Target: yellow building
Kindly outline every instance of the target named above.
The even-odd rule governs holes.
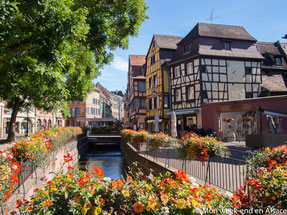
[[[170,108],[170,88],[169,84],[168,63],[174,56],[177,47],[177,43],[182,39],[182,37],[167,35],[162,35],[154,34],[148,52],[146,56],[146,98],[147,106],[146,119],[146,123],[148,131],[153,132],[155,125],[155,117],[157,113],[159,117],[159,130],[165,132],[169,132],[170,128],[170,116],[166,115]]]

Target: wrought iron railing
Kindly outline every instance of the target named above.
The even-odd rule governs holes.
[[[204,166],[200,161],[192,160],[183,160],[179,158],[175,148],[173,147],[166,147],[161,149],[161,151],[153,151],[143,150],[138,153],[154,161],[155,162],[159,162],[166,167],[169,168],[179,169],[185,171],[189,175],[198,179],[204,183],[207,183],[228,191],[233,192],[245,184],[245,180],[248,176],[248,171],[244,157],[251,155],[251,153],[243,151],[235,150],[230,150],[231,154],[234,153],[241,154],[240,158],[226,157],[211,157],[208,163],[207,161]]]

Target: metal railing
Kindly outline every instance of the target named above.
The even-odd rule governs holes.
[[[20,192],[19,188],[22,186],[23,186],[23,191],[25,194],[25,188],[24,183],[26,180],[27,179],[32,175],[35,170],[35,169],[34,165],[29,165],[29,162],[25,162],[21,163],[21,170],[17,176],[18,178],[18,184],[15,185],[14,192],[18,189],[18,192]]]
[[[166,147],[161,149],[161,151],[151,151],[145,150],[139,151],[140,154],[156,162],[161,162],[165,167],[183,170],[185,173],[211,185],[214,185],[222,189],[232,192],[244,185],[245,180],[248,176],[248,172],[244,158],[246,156],[250,155],[250,153],[244,151],[234,150],[228,150],[232,153],[241,153],[242,158],[223,157],[217,157],[217,156],[210,158],[209,162],[207,162],[203,165],[200,161],[192,160],[183,160],[179,158],[176,149],[173,147]]]

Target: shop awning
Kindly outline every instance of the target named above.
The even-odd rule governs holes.
[[[287,114],[278,113],[264,110],[262,113],[262,114],[267,115],[275,116],[282,117],[287,117]]]
[[[200,111],[200,109],[198,108],[194,108],[192,109],[188,109],[174,110],[175,114],[178,115],[184,115],[193,114]],[[173,111],[169,111],[171,112],[165,113],[168,115],[172,115]]]

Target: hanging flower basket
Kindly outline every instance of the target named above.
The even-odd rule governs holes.
[[[233,120],[233,118],[224,118],[223,121],[227,123],[231,123]]]
[[[243,122],[250,122],[254,121],[254,118],[249,116],[245,116],[247,117],[242,117],[241,120]]]

